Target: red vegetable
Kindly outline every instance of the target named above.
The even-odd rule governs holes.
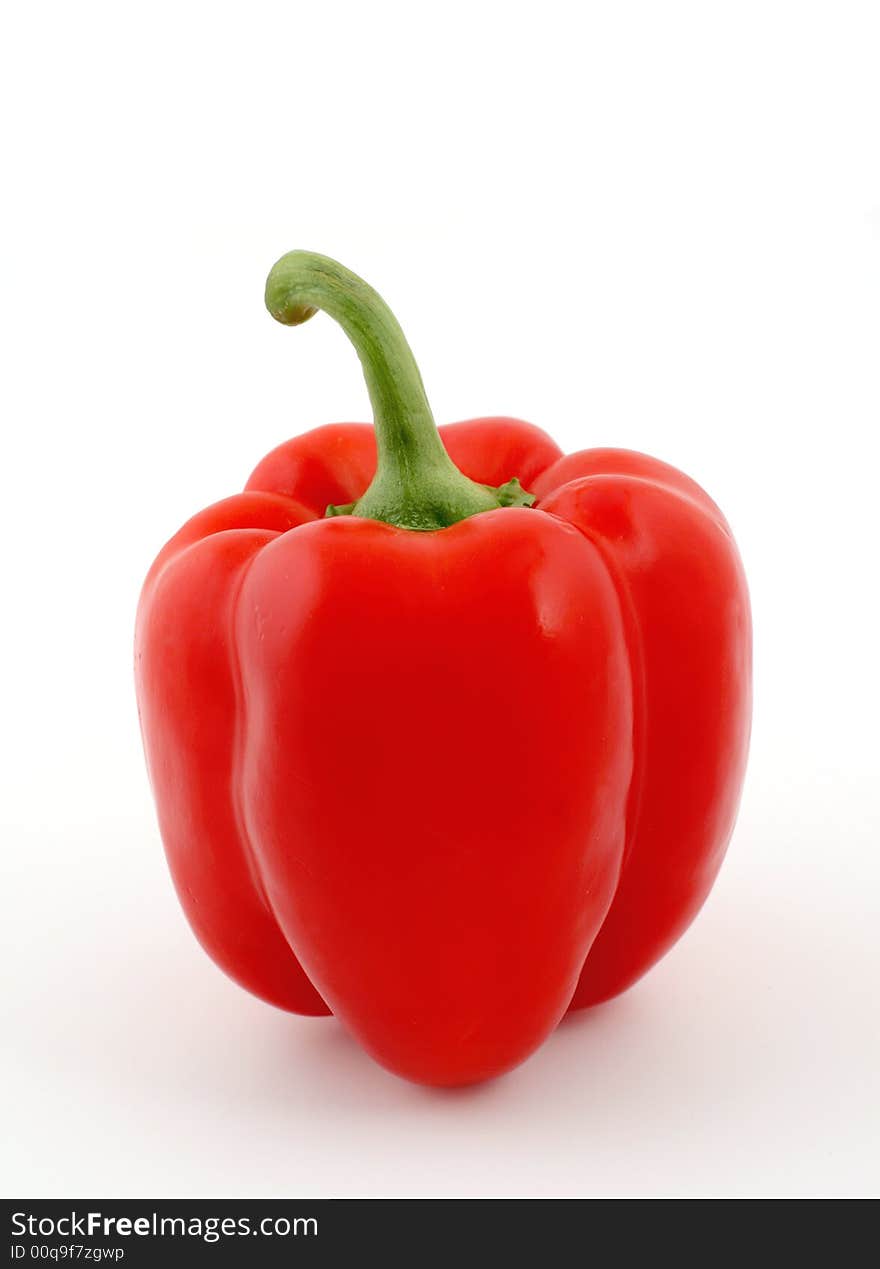
[[[681,935],[709,893],[732,829],[745,766],[750,714],[750,618],[745,579],[732,535],[719,509],[692,480],[657,460],[624,450],[588,450],[565,457],[544,433],[524,422],[496,417],[436,429],[409,349],[390,311],[364,282],[324,257],[292,252],[270,273],[266,302],[279,321],[295,325],[322,307],[340,321],[362,358],[376,424],[320,427],[281,446],[260,463],[244,491],[194,516],[160,553],[143,587],[136,636],[137,688],[145,747],[165,848],[180,899],[199,941],[227,973],[258,996],[296,1013],[336,1013],[381,1064],[418,1082],[455,1085],[494,1076],[528,1057],[569,1009],[599,1002],[631,986]]]

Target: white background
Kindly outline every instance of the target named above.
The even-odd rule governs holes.
[[[290,3],[278,4],[30,4],[7,17],[2,47],[3,520],[2,687],[3,1190],[16,1196],[645,1195],[866,1195],[878,1187],[878,583],[877,429],[880,418],[880,31],[874,4],[392,4]],[[544,426],[568,449],[599,443],[644,449],[688,470],[719,500],[737,534],[750,579],[756,628],[756,715],[746,794],[727,863],[703,915],[666,961],[622,999],[568,1022],[515,1074],[470,1091],[437,1094],[403,1083],[372,1064],[334,1022],[290,1017],[250,998],[212,967],[188,931],[167,877],[142,761],[131,678],[132,621],[141,579],[159,545],[196,509],[240,487],[260,455],[289,435],[327,421],[370,417],[355,355],[327,318],[286,331],[263,312],[262,285],[271,262],[294,246],[336,255],[383,291],[411,338],[438,420],[511,412]]]

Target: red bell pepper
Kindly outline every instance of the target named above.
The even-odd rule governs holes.
[[[708,895],[731,834],[744,773],[750,721],[751,633],[746,583],[734,540],[720,511],[696,483],[663,462],[626,450],[595,449],[564,456],[543,431],[511,418],[480,419],[436,429],[413,356],[391,312],[366,284],[330,259],[295,251],[275,264],[267,284],[267,305],[278,321],[295,326],[321,308],[340,322],[362,360],[376,425],[326,425],[283,444],[258,465],[244,491],[196,514],[162,550],[145,582],[136,626],[136,678],[143,738],[164,843],[178,895],[198,939],[223,970],[256,995],[294,1013],[338,1015],[380,1063],[413,1080],[442,1086],[494,1077],[528,1057],[569,1009],[602,1002],[634,983],[682,934]]]

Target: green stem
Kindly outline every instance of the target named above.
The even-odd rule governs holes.
[[[387,305],[363,280],[333,260],[315,253],[296,251],[285,255],[273,266],[266,283],[266,305],[273,317],[287,326],[306,322],[320,308],[340,324],[359,355],[373,409],[377,446],[377,472],[368,489],[358,501],[344,508],[328,507],[327,515],[351,514],[417,530],[435,530],[480,512],[510,505],[529,506],[535,498],[522,490],[516,479],[497,489],[473,482],[461,473],[446,453],[432,415],[416,362],[400,327]]]

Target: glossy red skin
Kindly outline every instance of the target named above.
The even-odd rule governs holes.
[[[635,763],[627,815],[627,839],[623,867],[613,904],[587,959],[571,1007],[592,1005],[624,991],[668,950],[696,916],[717,876],[735,821],[745,769],[751,718],[751,623],[747,589],[739,555],[726,521],[710,498],[689,477],[655,460],[626,451],[595,450],[568,457],[541,475],[535,486],[541,508],[576,525],[599,549],[616,584],[626,628],[633,682]]]
[[[416,533],[353,517],[322,519],[326,504],[354,502],[376,466],[373,433],[368,425],[331,425],[287,442],[257,466],[246,491],[197,515],[162,551],[145,582],[138,618],[135,665],[143,735],[166,851],[181,902],[202,945],[233,978],[263,998],[298,1013],[336,1013],[380,1062],[408,1079],[456,1085],[495,1076],[526,1058],[568,1009],[604,999],[631,985],[676,940],[707,896],[732,828],[745,764],[750,712],[750,631],[747,593],[736,548],[721,514],[694,482],[660,462],[628,451],[595,450],[565,457],[543,432],[517,420],[487,418],[440,429],[455,464],[479,482],[499,486],[515,475],[539,496],[536,508],[490,511],[435,533]]]

